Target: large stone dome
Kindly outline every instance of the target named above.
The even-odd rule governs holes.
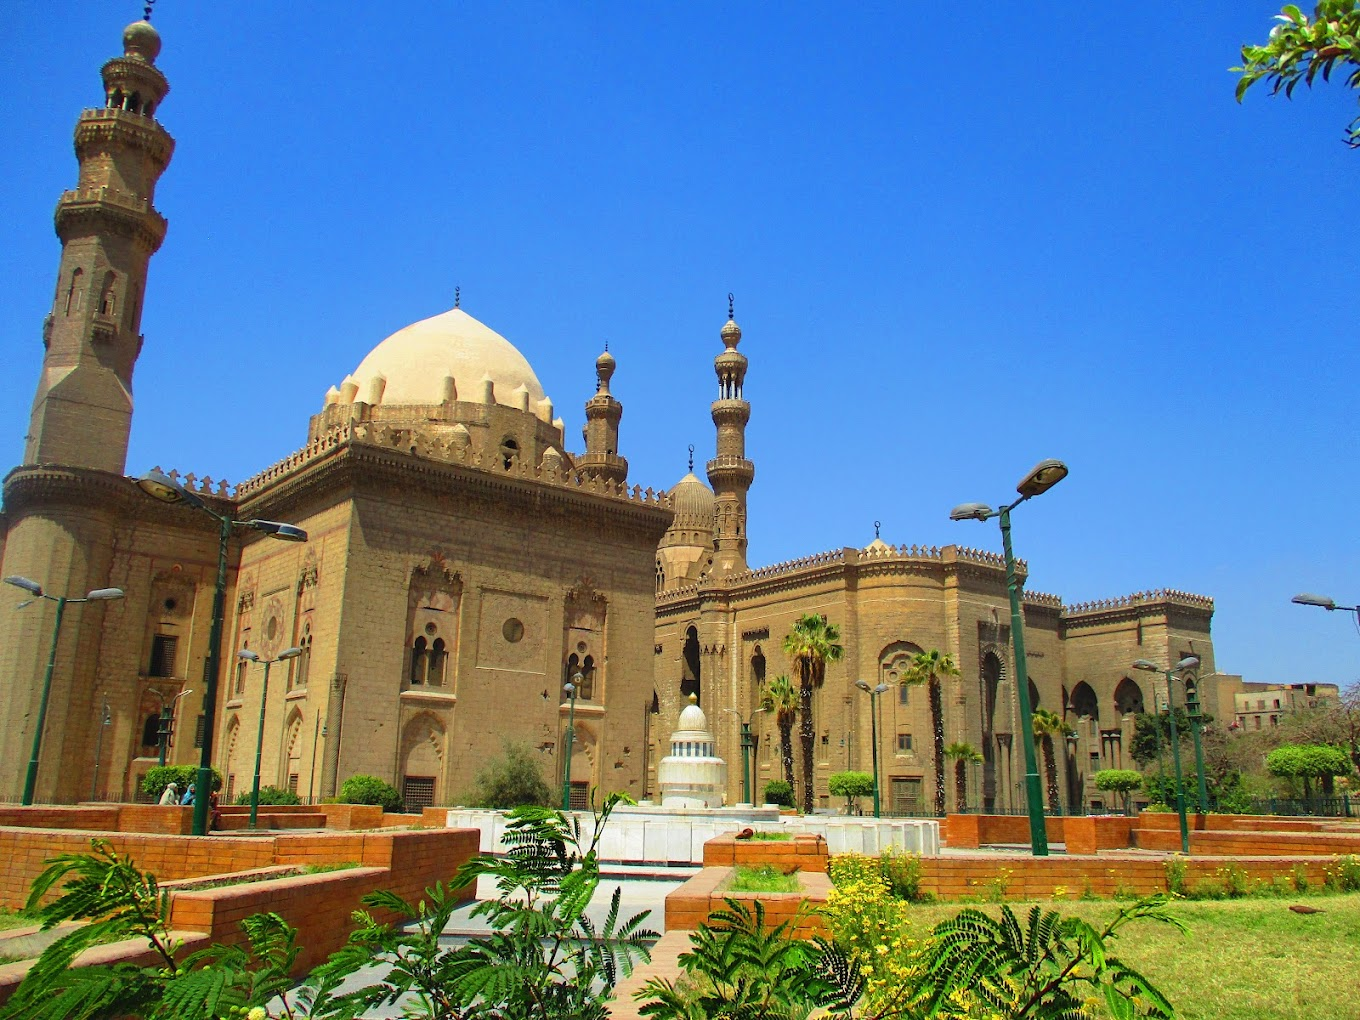
[[[380,342],[363,360],[350,378],[358,385],[358,399],[365,400],[375,391],[374,381],[382,376],[381,405],[431,405],[443,402],[445,377],[453,376],[458,400],[484,402],[485,378],[494,382],[494,402],[509,406],[522,406],[523,396],[516,398],[516,390],[526,390],[528,407],[533,409],[546,395],[529,362],[508,340],[460,309],[456,308],[409,325]]]
[[[712,530],[715,499],[713,491],[691,471],[669,491],[675,515],[671,530]]]

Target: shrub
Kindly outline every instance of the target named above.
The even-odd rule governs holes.
[[[1353,855],[1345,855],[1324,867],[1325,883],[1328,889],[1338,892],[1349,892],[1360,891],[1360,859]]]
[[[159,798],[168,784],[172,781],[176,783],[179,794],[182,796],[185,790],[195,784],[197,778],[198,766],[186,764],[180,765],[155,766],[148,770],[141,780],[140,789],[143,794],[153,798]],[[220,790],[222,786],[222,775],[214,768],[212,772],[212,790]]]
[[[768,804],[774,804],[786,807],[794,807],[793,790],[791,784],[784,780],[772,780],[764,787],[764,801]]]
[[[1180,896],[1188,896],[1188,889],[1186,880],[1187,870],[1186,859],[1178,854],[1166,859],[1164,863],[1166,874],[1168,891],[1172,894]]]
[[[557,799],[543,777],[539,760],[526,744],[504,740],[502,756],[490,760],[476,775],[476,793],[474,798],[475,806],[498,809],[511,809],[522,806],[552,807]]]
[[[339,790],[339,802],[351,804],[380,805],[386,811],[398,811],[402,806],[402,797],[394,787],[377,777],[363,774],[358,774],[346,779]]]
[[[897,854],[890,848],[880,858],[854,853],[837,854],[831,857],[828,866],[829,875],[837,887],[863,886],[877,884],[882,886],[885,893],[897,899],[913,902],[926,902],[931,896],[920,891],[922,865],[918,854]]]
[[[257,803],[261,805],[299,805],[301,802],[299,797],[289,789],[272,786],[264,786],[260,788]],[[245,790],[236,797],[235,804],[239,806],[249,805],[251,798],[251,790]]]
[[[1143,780],[1142,774],[1134,770],[1118,769],[1105,769],[1095,772],[1094,781],[1098,789],[1119,794],[1122,800],[1125,812],[1128,813],[1130,794],[1142,786]]]

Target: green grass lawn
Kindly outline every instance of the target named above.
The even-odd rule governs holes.
[[[800,890],[798,874],[786,875],[768,865],[754,866],[738,865],[726,891],[735,892],[776,893],[793,893]]]
[[[34,925],[36,923],[32,918],[12,910],[0,908],[0,931]]]
[[[1188,937],[1167,926],[1149,922],[1132,922],[1114,943],[1114,953],[1142,972],[1168,996],[1181,1020],[1360,1020],[1360,893],[1331,896],[1310,895],[1296,899],[1257,898],[1220,901],[1177,901],[1172,910],[1190,926]],[[1118,903],[1065,901],[1040,905],[1089,920],[1099,928],[1119,910]],[[911,910],[919,934],[959,911],[960,904],[915,905]],[[1320,909],[1322,913],[1302,916],[1287,909],[1294,902]],[[1010,903],[1022,921],[1031,903]],[[983,904],[980,909],[996,915],[1001,907]]]

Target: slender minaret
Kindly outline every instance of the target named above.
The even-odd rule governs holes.
[[[105,63],[102,69],[105,94],[104,107],[82,111],[73,136],[80,174],[76,188],[62,193],[55,214],[55,228],[62,245],[55,300],[43,326],[44,360],[26,441],[24,463],[89,468],[123,474],[132,412],[132,373],[143,341],[139,333],[149,259],[165,238],[167,223],[152,205],[155,184],[171,159],[175,142],[154,117],[170,85],[154,64],[161,47],[160,36],[146,19],[131,24],[123,33],[124,54]]]
[[[733,296],[729,294],[729,317],[720,334],[726,349],[714,359],[719,385],[719,399],[712,404],[712,418],[716,427],[716,457],[707,464],[707,474],[715,496],[715,553],[711,575],[719,577],[746,569],[747,532],[746,527],[747,493],[754,478],[754,465],[745,456],[745,428],[750,416],[750,405],[743,397],[743,385],[748,362],[736,349],[743,333],[734,321]]]
[[[586,452],[575,461],[578,467],[587,474],[622,484],[627,480],[627,460],[618,455],[619,425],[623,411],[622,404],[610,393],[609,384],[616,367],[616,361],[606,348],[596,361],[597,387],[596,393],[585,405],[586,424],[585,429]]]

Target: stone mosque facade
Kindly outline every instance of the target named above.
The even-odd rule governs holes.
[[[568,451],[563,423],[528,362],[510,342],[457,307],[394,332],[326,393],[299,450],[235,487],[206,477],[170,475],[218,515],[296,524],[309,540],[290,544],[244,528],[229,537],[222,659],[214,707],[202,700],[218,562],[219,524],[209,514],[152,500],[124,473],[148,264],[167,234],[153,192],[175,149],[157,115],[170,87],[156,64],[161,38],[145,20],[124,31],[124,53],[103,64],[103,105],[81,112],[74,135],[79,181],[59,198],[54,224],[62,246],[53,304],[42,325],[43,358],[23,463],[5,477],[0,532],[3,575],[35,579],[56,596],[118,586],[125,598],[67,606],[55,660],[37,784],[37,800],[129,799],[156,758],[161,705],[177,706],[170,762],[195,763],[207,728],[230,797],[250,788],[257,733],[264,727],[262,781],[314,800],[334,796],[345,777],[366,772],[392,781],[412,805],[458,803],[472,788],[476,772],[510,740],[535,749],[552,784],[560,781],[568,718],[574,718],[571,797],[582,804],[592,788],[652,798],[672,728],[691,695],[702,705],[727,770],[727,803],[741,799],[740,721],[754,722],[757,788],[780,774],[774,719],[757,712],[763,680],[790,670],[781,641],[799,614],[820,613],[840,628],[845,651],[814,698],[816,803],[828,807],[827,776],[845,767],[869,769],[871,716],[855,680],[893,682],[917,649],[952,652],[963,674],[946,682],[945,740],[974,743],[986,759],[969,776],[970,807],[1019,808],[1020,772],[1004,571],[999,555],[967,549],[869,544],[752,570],[747,563],[747,494],[756,472],[745,448],[747,359],[730,305],[716,360],[715,449],[703,482],[692,471],[667,491],[631,486],[619,441],[622,404],[610,390],[616,362],[607,351],[596,359],[581,453]],[[1098,803],[1090,772],[1125,763],[1133,713],[1151,706],[1151,687],[1129,668],[1136,657],[1167,663],[1193,652],[1213,671],[1210,598],[1164,590],[1078,606],[1026,591],[1026,641],[1036,704],[1064,715],[1076,733],[1063,746],[1065,804]],[[33,739],[53,627],[53,603],[0,612],[0,668],[10,692],[0,703],[0,797],[18,796]],[[924,694],[894,685],[880,700],[879,736],[885,807],[902,813],[930,809],[931,735]],[[263,668],[237,656],[247,650],[268,661],[290,647],[302,653],[274,664],[261,716]],[[574,715],[561,689],[579,675]]]

